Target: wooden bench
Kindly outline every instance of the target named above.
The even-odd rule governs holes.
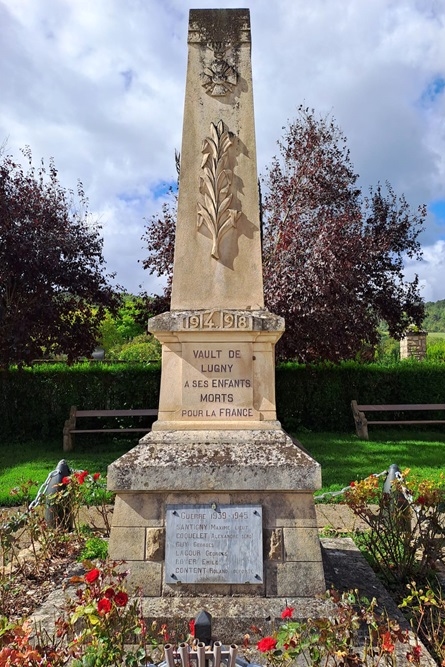
[[[72,450],[74,446],[74,441],[73,434],[84,433],[118,433],[133,432],[148,433],[151,429],[151,425],[147,426],[129,427],[123,426],[115,428],[106,428],[102,427],[92,428],[79,428],[76,421],[80,418],[110,418],[124,417],[128,418],[141,417],[152,417],[158,415],[158,410],[152,409],[134,409],[112,410],[78,410],[76,406],[71,406],[69,418],[65,422],[63,430],[63,451],[67,452]]]
[[[358,436],[363,439],[369,439],[368,432],[368,425],[385,425],[438,424],[445,424],[445,420],[437,419],[422,420],[416,419],[406,420],[408,419],[376,420],[369,421],[366,417],[365,413],[374,412],[401,412],[414,411],[418,412],[437,411],[445,411],[445,404],[408,404],[386,405],[369,405],[365,404],[361,405],[352,399],[351,405],[356,427],[356,431]]]

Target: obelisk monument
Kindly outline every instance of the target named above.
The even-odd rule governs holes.
[[[108,486],[117,493],[109,550],[111,558],[127,560],[133,583],[141,586],[148,600],[148,617],[192,616],[204,607],[221,620],[218,637],[228,642],[227,616],[239,630],[239,619],[252,622],[274,613],[271,598],[275,598],[277,614],[281,605],[324,592],[325,586],[312,492],[321,487],[320,466],[284,432],[276,418],[274,346],[284,330],[284,320],[264,309],[261,261],[261,243],[252,86],[250,20],[248,9],[189,11],[188,61],[171,310],[150,320],[148,328],[162,342],[162,372],[158,419],[139,445],[108,468]]]

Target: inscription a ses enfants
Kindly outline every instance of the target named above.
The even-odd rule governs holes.
[[[199,418],[210,419],[254,419],[253,398],[252,343],[238,342],[230,343],[222,342],[220,343],[183,343],[183,357],[184,361],[182,413],[180,418],[187,419]]]

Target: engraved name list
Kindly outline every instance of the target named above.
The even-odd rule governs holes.
[[[258,505],[222,505],[213,507],[202,505],[167,505],[166,510],[166,561],[165,578],[168,583],[261,583],[263,579],[262,564],[262,508]]]

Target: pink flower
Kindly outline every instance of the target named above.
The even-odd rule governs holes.
[[[86,573],[84,576],[85,581],[88,583],[92,583],[96,581],[99,577],[100,575],[100,571],[96,568],[94,568]]]
[[[294,610],[295,609],[291,607],[287,607],[282,611],[281,616],[282,619],[291,618]]]
[[[107,598],[102,598],[98,603],[98,610],[100,614],[106,614],[110,612],[112,608],[112,604],[110,600]]]
[[[275,649],[277,644],[277,640],[272,637],[268,636],[270,637],[265,637],[260,640],[257,644],[257,649],[262,652],[267,652]]]
[[[119,591],[114,597],[114,601],[117,607],[124,607],[127,605],[128,601],[128,595],[127,593],[123,591]]]

